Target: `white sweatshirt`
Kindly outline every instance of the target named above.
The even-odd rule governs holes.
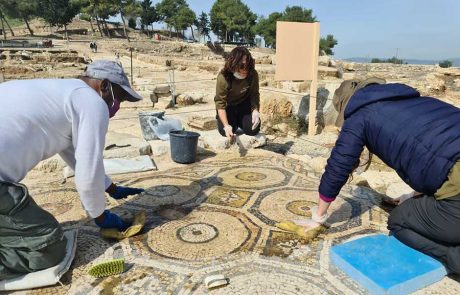
[[[103,152],[105,141],[105,136],[108,128],[109,114],[107,105],[97,92],[91,88],[84,82],[78,79],[41,79],[39,80],[22,80],[0,83],[0,180],[12,182],[20,182],[32,168],[41,161],[58,153],[75,172],[76,187],[83,205],[89,216],[94,218],[102,214],[106,206],[105,199],[105,190],[112,182],[105,174],[103,163]]]

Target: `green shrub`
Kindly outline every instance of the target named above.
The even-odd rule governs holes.
[[[439,66],[442,68],[447,68],[452,67],[453,63],[449,60],[445,60],[441,62],[440,61]]]

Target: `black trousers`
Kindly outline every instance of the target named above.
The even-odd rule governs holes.
[[[244,134],[248,135],[253,136],[258,134],[260,130],[260,123],[255,130],[252,130],[252,113],[250,100],[248,99],[239,104],[231,106],[229,104],[226,108],[226,111],[228,123],[231,125],[234,134],[239,127],[243,130]],[[219,133],[223,136],[225,136],[224,126],[217,113],[216,117],[218,129]]]
[[[460,274],[460,196],[457,196],[438,201],[432,196],[426,195],[412,198],[397,206],[391,213],[388,222],[388,228],[398,240],[409,246],[434,258],[441,262],[453,273]]]

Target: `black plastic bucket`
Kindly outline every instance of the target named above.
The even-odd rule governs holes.
[[[196,156],[199,133],[188,131],[178,130],[168,132],[170,136],[170,140],[171,154],[172,160],[178,163],[186,164],[195,162]]]

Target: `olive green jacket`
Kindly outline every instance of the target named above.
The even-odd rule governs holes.
[[[225,78],[221,71],[217,77],[216,90],[216,95],[214,99],[216,107],[216,109],[225,109],[229,105],[237,105],[246,100],[250,98],[251,104],[251,108],[252,110],[256,109],[259,110],[260,101],[259,84],[259,79],[257,71],[253,70],[245,79],[237,79],[233,77],[229,83]]]

